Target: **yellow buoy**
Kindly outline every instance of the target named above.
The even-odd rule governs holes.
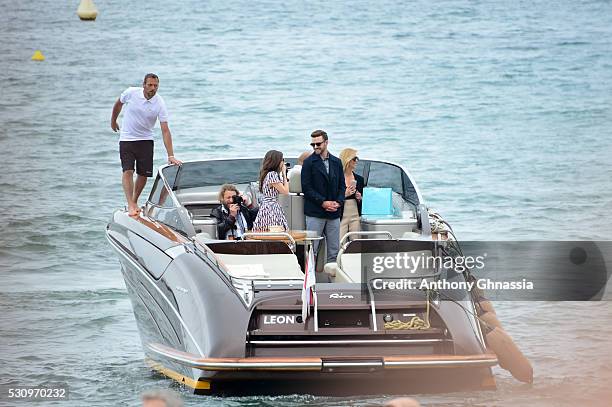
[[[44,61],[45,59],[44,55],[42,53],[40,50],[36,50],[31,58],[34,61]]]
[[[81,0],[80,4],[77,10],[77,14],[81,20],[95,20],[97,16],[98,11],[92,0]]]

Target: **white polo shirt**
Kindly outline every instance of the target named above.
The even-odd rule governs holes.
[[[144,96],[143,87],[130,87],[123,92],[120,97],[120,101],[124,104],[124,114],[120,129],[120,141],[153,140],[153,129],[158,118],[160,123],[169,121],[165,103],[162,97],[158,94],[147,100]]]

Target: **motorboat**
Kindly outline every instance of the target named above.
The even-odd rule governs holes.
[[[361,216],[361,231],[343,235],[336,263],[324,264],[325,239],[305,230],[304,201],[299,174],[290,178],[290,193],[280,200],[291,230],[285,232],[247,233],[242,240],[226,240],[217,235],[216,220],[209,215],[219,204],[219,188],[229,182],[257,202],[257,181],[262,158],[237,158],[193,161],[160,167],[149,196],[139,215],[130,217],[126,210],[116,210],[106,228],[107,239],[117,254],[142,341],[147,365],[199,393],[280,393],[348,394],[416,391],[420,392],[496,388],[491,369],[499,360],[488,348],[477,315],[476,300],[470,290],[426,290],[413,286],[378,293],[369,262],[373,257],[424,256],[457,253],[458,242],[450,235],[432,227],[439,218],[433,217],[410,173],[399,164],[378,160],[360,160],[356,171],[362,175],[368,188],[386,188],[392,190],[392,214]],[[396,270],[386,281],[467,281],[471,276],[438,264],[406,272]],[[303,291],[307,267],[316,267],[316,283],[309,295],[306,317]],[[315,266],[307,258],[317,244],[319,249]],[[295,165],[295,157],[285,160]]]

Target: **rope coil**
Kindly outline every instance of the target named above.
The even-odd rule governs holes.
[[[426,295],[426,313],[425,320],[417,316],[412,317],[410,321],[405,322],[398,320],[393,321],[389,322],[385,322],[384,329],[391,330],[423,330],[431,328],[429,317],[430,309],[429,290],[427,290]]]

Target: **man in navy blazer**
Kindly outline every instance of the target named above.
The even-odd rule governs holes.
[[[327,262],[335,262],[339,250],[340,210],[344,201],[346,187],[341,160],[328,152],[328,134],[322,130],[315,130],[311,135],[311,145],[314,151],[304,162],[301,172],[302,191],[305,198],[304,208],[306,229],[317,231],[319,235],[325,235],[327,247]],[[315,242],[315,253],[318,249],[318,242]]]

